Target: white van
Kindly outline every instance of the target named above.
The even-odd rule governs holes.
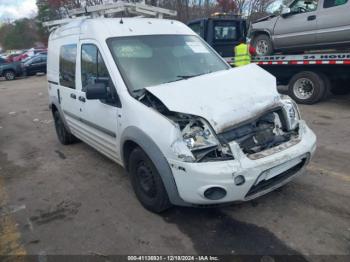
[[[47,75],[49,84],[50,103],[59,140],[64,146],[80,140],[85,142],[127,169],[137,197],[144,207],[154,212],[160,212],[174,205],[200,206],[251,200],[285,184],[300,174],[308,163],[316,148],[316,137],[301,118],[296,104],[287,97],[281,97],[276,90],[276,79],[255,64],[233,69],[210,47],[185,25],[177,21],[142,18],[117,19],[99,18],[76,21],[59,28],[50,34]]]

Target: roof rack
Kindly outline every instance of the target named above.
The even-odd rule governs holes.
[[[64,25],[73,21],[80,20],[88,18],[92,18],[103,17],[114,14],[123,13],[134,15],[141,17],[154,17],[162,19],[165,16],[174,16],[178,15],[176,11],[158,7],[145,4],[144,0],[140,3],[132,3],[123,1],[119,1],[115,3],[97,5],[93,6],[87,6],[87,7],[68,10],[68,18],[63,19],[44,22],[43,25],[49,28],[50,31],[60,26]]]

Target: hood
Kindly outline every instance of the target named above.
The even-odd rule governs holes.
[[[207,120],[218,134],[223,132],[227,129],[251,118],[270,108],[280,105],[280,96],[277,91],[275,78],[270,74],[255,64],[251,64],[246,66],[213,73],[193,78],[146,88],[151,93],[159,99],[170,111],[199,116]]]
[[[266,21],[272,18],[276,17],[276,15],[272,14],[270,15],[268,15],[260,18],[253,21],[252,24],[264,21]]]

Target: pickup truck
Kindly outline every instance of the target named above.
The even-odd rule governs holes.
[[[14,80],[16,77],[21,76],[23,72],[22,69],[21,62],[15,62],[9,63],[5,61],[7,60],[1,59],[0,60],[0,77],[5,77],[6,80],[11,81],[9,80]]]

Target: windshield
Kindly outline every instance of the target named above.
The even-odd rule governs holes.
[[[272,14],[279,14],[281,11],[284,5],[284,2],[286,1],[281,0],[277,0],[267,5],[266,9],[265,9],[267,13]]]
[[[146,87],[177,81],[217,71],[229,69],[230,67],[217,55],[197,36],[179,35],[149,35],[145,36],[137,36],[108,39],[108,44],[119,69],[130,91],[134,94],[142,90]]]

